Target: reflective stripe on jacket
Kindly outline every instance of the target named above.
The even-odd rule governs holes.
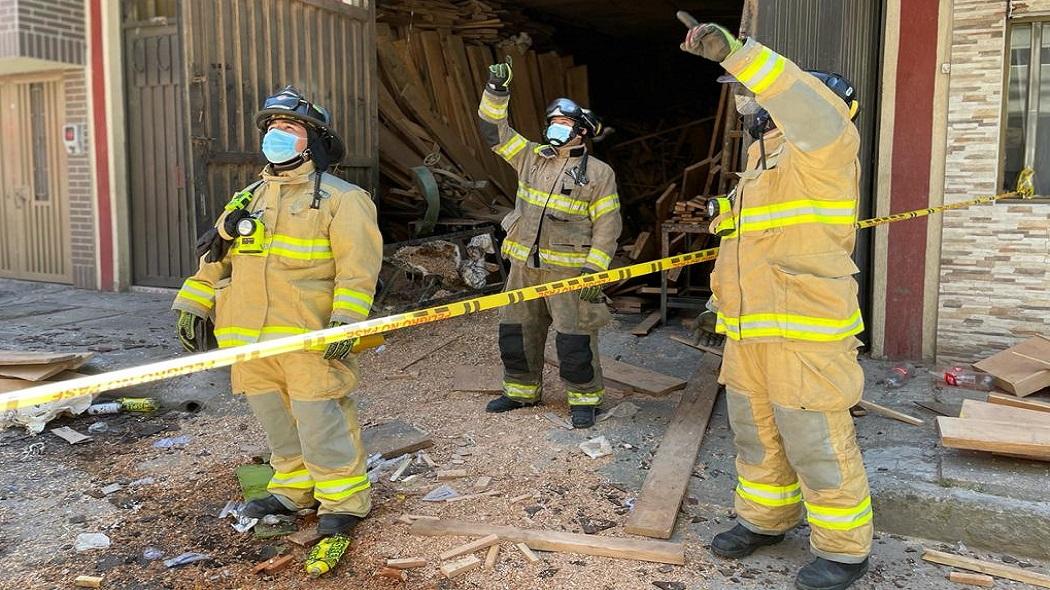
[[[717,330],[736,340],[777,340],[838,341],[864,331],[857,299],[856,266],[850,257],[854,247],[859,189],[859,134],[850,119],[847,105],[814,77],[800,70],[795,64],[751,39],[721,65],[756,94],[758,102],[769,111],[778,128],[764,137],[768,169],[762,168],[759,142],[750,146],[747,171],[742,173],[732,211],[715,219],[712,226],[726,230],[712,277],[712,289],[718,302]]]
[[[326,328],[331,321],[349,323],[366,319],[370,311],[382,259],[382,240],[376,221],[376,209],[367,191],[324,172],[320,186],[321,199],[318,209],[313,209],[315,174],[313,164],[308,162],[299,168],[276,175],[265,169],[262,176],[265,183],[257,189],[248,209],[258,215],[264,227],[263,252],[258,254],[241,253],[236,244],[222,261],[214,263],[201,262],[198,272],[186,280],[173,305],[175,309],[215,318],[216,338],[221,347],[235,346]]]
[[[590,182],[580,186],[569,174],[581,161],[586,148],[582,147],[560,151],[548,146],[530,142],[511,128],[507,120],[507,111],[510,98],[509,92],[495,92],[486,87],[479,109],[482,133],[494,151],[516,169],[519,180],[515,209],[503,220],[503,227],[508,233],[501,252],[509,259],[548,269],[583,268],[593,271],[607,270],[611,263],[622,227],[615,175],[609,165],[588,155],[586,175]]]

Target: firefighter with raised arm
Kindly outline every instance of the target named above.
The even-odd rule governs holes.
[[[545,144],[531,142],[511,128],[507,119],[513,73],[511,63],[493,64],[479,109],[481,131],[490,148],[515,169],[519,180],[515,208],[502,222],[507,233],[501,252],[512,263],[505,289],[511,290],[608,270],[622,227],[615,177],[611,167],[589,154],[584,140],[600,135],[601,124],[591,111],[564,97],[553,101],[546,111]],[[499,346],[504,368],[503,395],[487,404],[488,412],[505,412],[541,402],[545,344],[549,328],[553,323],[561,378],[566,390],[574,428],[592,427],[604,392],[598,348],[598,329],[611,319],[598,285],[583,290],[515,304],[502,310],[499,328]]]
[[[196,353],[208,349],[208,329],[212,321],[218,347],[232,347],[364,320],[370,311],[382,259],[382,244],[374,204],[367,192],[325,171],[345,154],[345,145],[333,128],[329,112],[290,87],[266,99],[255,120],[263,135],[262,151],[269,162],[256,182],[234,196],[216,224],[198,241],[199,271],[186,280],[172,307],[178,312],[178,337],[186,349]],[[269,496],[248,502],[242,515],[259,519],[270,514],[288,515],[316,506],[319,515],[318,532],[325,536],[312,550],[306,564],[308,572],[319,575],[331,569],[349,546],[351,529],[371,510],[370,488],[355,401],[350,394],[359,380],[353,351],[357,338],[331,344],[323,350],[290,353],[233,364],[231,375],[233,392],[243,393],[266,432],[274,472],[268,486]]]
[[[712,551],[722,557],[743,558],[761,546],[776,544],[805,517],[811,527],[810,544],[816,559],[799,571],[794,584],[804,590],[846,589],[867,571],[873,533],[872,510],[868,484],[849,408],[860,400],[865,376],[857,360],[858,335],[863,329],[852,260],[859,193],[859,133],[852,121],[858,107],[853,86],[841,76],[825,72],[808,72],[751,38],[742,43],[720,25],[699,23],[680,13],[690,30],[681,49],[722,64],[734,85],[737,107],[756,142],[750,147],[747,167],[732,198],[712,201],[713,228],[723,239],[711,282],[717,332],[727,336],[720,380],[726,386],[728,409],[737,452],[736,527],[713,537]]]

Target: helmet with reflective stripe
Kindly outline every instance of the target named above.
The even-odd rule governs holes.
[[[572,120],[578,129],[585,130],[588,137],[593,138],[600,135],[603,127],[601,122],[595,114],[590,110],[582,107],[570,99],[566,98],[557,98],[548,107],[546,111],[546,120],[548,125],[554,117],[565,117]]]
[[[345,144],[332,127],[332,118],[330,112],[324,107],[308,101],[297,88],[289,85],[279,92],[265,99],[261,109],[255,115],[255,123],[260,130],[265,133],[274,119],[283,118],[294,120],[304,124],[323,146],[331,163],[338,163],[345,154]]]

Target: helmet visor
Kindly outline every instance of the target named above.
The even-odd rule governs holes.
[[[298,115],[315,119],[319,121],[328,122],[329,118],[327,110],[322,107],[317,106],[298,95],[291,92],[282,92],[266,98],[263,104],[263,110],[276,109],[285,110]]]
[[[555,117],[562,116],[575,120],[579,120],[583,114],[583,110],[578,104],[571,100],[566,98],[560,98],[553,101],[547,111],[547,119],[549,120]]]

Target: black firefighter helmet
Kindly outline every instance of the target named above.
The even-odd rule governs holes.
[[[265,99],[261,110],[255,115],[255,122],[260,131],[266,132],[273,119],[284,118],[295,120],[305,125],[308,136],[308,149],[318,169],[325,170],[331,165],[339,163],[345,155],[345,144],[332,127],[332,118],[330,112],[324,107],[308,101],[297,88],[289,85],[279,92]]]

